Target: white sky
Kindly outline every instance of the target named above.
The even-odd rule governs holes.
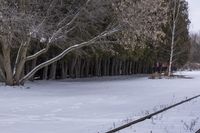
[[[190,26],[190,31],[193,32],[200,32],[200,0],[187,0],[189,3],[189,10],[191,23]]]

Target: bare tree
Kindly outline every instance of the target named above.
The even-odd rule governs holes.
[[[104,12],[105,8],[102,6],[96,10],[92,6],[95,2],[96,6],[102,2],[98,0],[96,1],[93,0],[79,1],[79,3],[72,3],[75,1],[68,1],[67,5],[73,5],[68,7],[68,9],[59,8],[59,4],[57,0],[53,0],[49,2],[43,2],[27,3],[24,1],[17,1],[1,0],[0,7],[0,47],[2,52],[0,53],[1,61],[3,64],[1,71],[4,71],[5,78],[6,84],[11,85],[16,85],[23,84],[27,80],[31,78],[36,72],[42,68],[51,64],[61,59],[68,53],[74,50],[93,44],[98,41],[118,31],[119,27],[113,25],[113,23],[105,25],[104,30],[100,29],[90,36],[85,40],[74,40],[74,43],[58,55],[51,59],[38,65],[31,71],[24,76],[22,76],[25,63],[38,57],[47,52],[52,45],[58,43],[59,41],[65,43],[67,39],[70,35],[70,33],[75,32],[77,25],[81,23],[81,19],[84,19],[84,16],[89,16],[90,18],[85,20],[97,21],[91,12],[95,12],[99,11]],[[41,50],[29,56],[29,49],[32,44],[33,46],[32,40],[37,39],[45,46]],[[12,57],[11,53],[17,51],[16,57]],[[15,62],[11,59],[15,58]]]
[[[171,5],[173,6],[172,11],[172,20],[171,24],[172,22],[171,27],[171,45],[170,54],[169,65],[168,72],[168,76],[171,76],[172,72],[172,66],[174,54],[175,42],[175,38],[176,34],[175,31],[176,33],[177,24],[179,17],[180,13],[180,9],[181,3],[180,5],[181,0],[172,0],[172,2],[168,5],[172,6]]]
[[[22,84],[29,79],[39,70],[62,59],[65,55],[72,51],[94,44],[98,44],[102,42],[106,43],[109,38],[108,36],[118,33],[120,34],[116,36],[124,47],[128,44],[130,46],[134,48],[135,43],[138,38],[153,38],[156,40],[159,36],[163,34],[161,31],[162,24],[164,24],[166,20],[166,8],[164,0],[157,0],[150,2],[147,0],[140,1],[124,0],[71,0],[66,1],[60,0],[49,0],[45,1],[41,0],[34,1],[16,0],[0,0],[0,57],[0,62],[3,62],[0,70],[5,80],[6,84],[11,85],[17,85]],[[51,58],[37,65],[30,71],[24,75],[24,67],[26,63],[40,57],[44,54],[49,52],[49,49],[53,46],[60,47],[63,51]],[[35,52],[30,52],[32,46],[37,45],[34,41],[40,42],[41,49]],[[145,47],[144,43],[141,43],[140,47]],[[114,12],[112,15],[108,16],[110,12]],[[123,26],[123,32],[118,32],[120,31]]]

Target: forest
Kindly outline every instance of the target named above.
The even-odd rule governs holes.
[[[188,2],[185,0],[176,0],[172,1],[164,0],[154,0],[150,2],[147,0],[33,0],[0,0],[0,80],[4,82],[8,85],[22,85],[28,80],[34,80],[38,79],[42,80],[72,78],[79,78],[101,76],[128,75],[135,74],[149,74],[158,71],[165,71],[168,76],[172,75],[172,70],[182,68],[187,62],[198,62],[199,58],[197,56],[197,46],[199,50],[199,35],[189,35],[189,29],[190,21],[188,17]]]

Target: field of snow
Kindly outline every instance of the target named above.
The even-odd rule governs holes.
[[[192,79],[163,79],[151,80],[144,76],[109,77],[88,79],[67,80],[55,81],[40,81],[27,83],[24,87],[11,87],[0,85],[0,132],[5,133],[103,133],[111,128],[124,124],[133,119],[138,118],[167,106],[183,100],[190,97],[200,94],[200,72],[180,72],[179,74],[187,75],[194,78]],[[119,132],[122,133],[193,133],[200,128],[200,98],[199,98],[161,114],[149,120],[143,122],[121,131]]]

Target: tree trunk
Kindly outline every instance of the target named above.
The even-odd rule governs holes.
[[[17,55],[15,64],[13,72],[14,83],[18,85],[18,84],[22,84],[24,83],[20,83],[20,80],[22,76],[22,74],[24,71],[24,70],[26,59],[27,52],[30,41],[30,37],[29,40],[26,42],[22,42],[22,43],[18,51],[18,54]]]
[[[43,68],[43,75],[42,79],[45,80],[49,79],[48,78],[48,66],[47,66]]]
[[[87,59],[82,59],[81,64],[81,77],[82,77],[86,76],[83,74],[85,73],[86,61],[85,60]]]
[[[65,63],[62,59],[61,64],[61,77],[59,78],[64,79],[66,78],[66,68]]]
[[[80,78],[80,77],[81,73],[80,75],[81,71],[81,60],[79,56],[77,59],[77,60],[75,68],[75,76],[76,78]]]
[[[86,59],[86,63],[85,74],[86,77],[89,77],[89,73],[90,65],[90,60],[88,59]]]
[[[1,67],[0,70],[0,81],[4,81],[5,80],[5,76],[3,71]]]
[[[111,64],[110,68],[111,66],[111,71],[110,76],[113,76],[114,75],[115,65],[115,59],[113,57],[111,60]]]
[[[122,75],[126,75],[126,60],[123,61],[122,70]]]
[[[172,66],[174,53],[175,39],[176,26],[178,19],[178,18],[180,11],[180,1],[173,1],[175,2],[174,4],[172,18],[173,16],[172,23],[172,30],[171,45],[170,57],[169,61],[168,76],[171,76],[172,72]]]
[[[70,70],[70,76],[71,78],[75,78],[75,66],[77,62],[77,58],[79,57],[75,56],[74,59],[72,59]]]
[[[130,59],[129,70],[129,74],[132,74],[132,61]]]
[[[56,79],[56,72],[57,66],[57,62],[56,62],[52,64],[50,70],[50,75],[49,79],[54,80]]]
[[[49,67],[47,66],[43,68],[42,73],[42,79],[44,80],[48,80],[48,73]],[[48,60],[48,57],[43,58],[46,60]]]
[[[114,66],[115,64],[115,70],[114,75],[119,75],[120,74],[119,69],[119,59],[116,59],[115,62]]]
[[[138,74],[138,62],[139,64],[138,60],[136,63],[135,61],[135,74]]]
[[[94,59],[95,63],[95,69],[94,76],[98,76],[98,69],[99,57],[97,56],[95,56],[95,61]]]
[[[103,76],[106,76],[107,72],[107,59],[104,58],[103,65]]]
[[[90,77],[94,75],[94,71],[95,67],[94,59],[92,59],[90,63],[90,70],[89,75]]]
[[[3,56],[0,52],[0,81],[5,81],[5,72],[3,64],[4,64],[3,60]]]
[[[120,75],[124,74],[122,72],[122,60],[120,58],[119,63],[119,68],[118,69],[119,75]]]
[[[35,68],[37,62],[37,58],[35,59],[31,62],[31,70]],[[34,81],[34,76],[29,80]],[[27,74],[29,72],[28,70]]]
[[[101,67],[102,61],[102,57],[100,57],[98,65],[98,76],[101,76],[101,69],[102,71]]]
[[[174,46],[175,34],[176,22],[174,21],[173,23],[172,36],[171,48],[170,57],[169,63],[168,76],[171,76],[172,72],[172,67],[174,52]]]
[[[111,58],[109,56],[108,60],[107,69],[107,75],[108,77],[111,73],[112,66],[110,65],[112,65],[111,62]]]
[[[125,69],[126,75],[129,75],[129,71],[130,61],[128,59],[126,62],[126,71]]]
[[[12,72],[11,61],[10,53],[11,51],[10,47],[6,44],[3,44],[2,47],[3,54],[4,60],[3,59],[5,74],[6,85],[8,85],[13,86],[14,84],[13,76]]]

